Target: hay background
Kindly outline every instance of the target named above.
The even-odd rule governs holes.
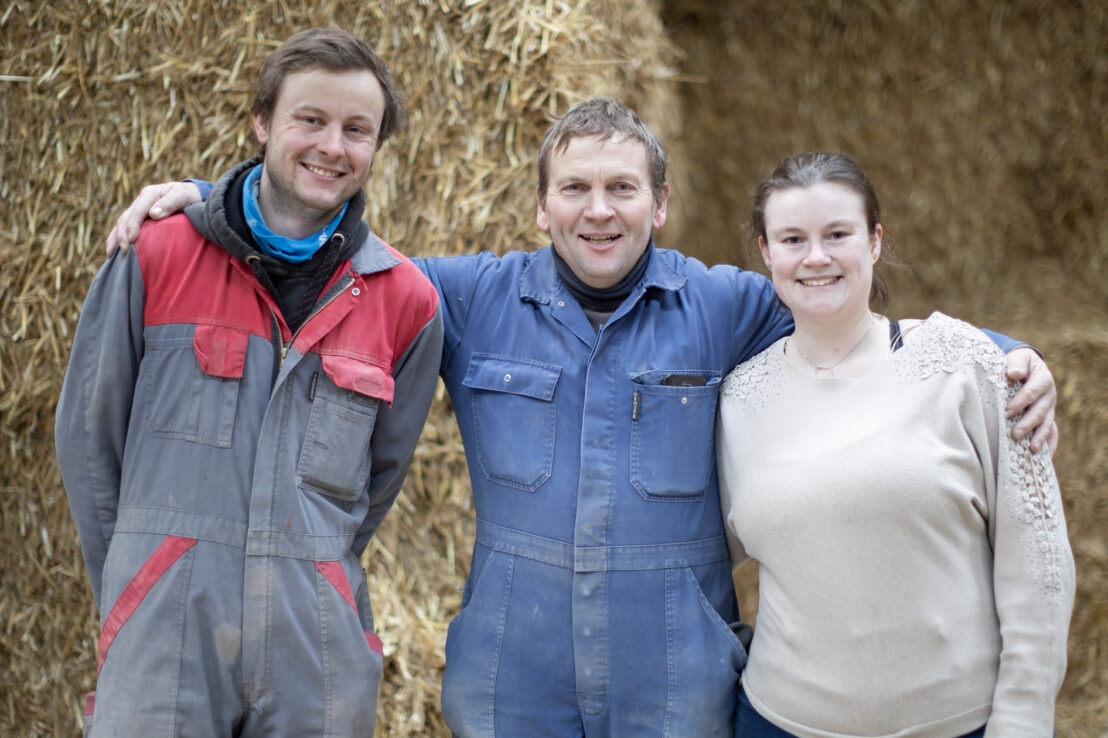
[[[675,198],[660,242],[712,260],[758,265],[743,236],[742,221],[754,183],[782,154],[809,148],[840,148],[858,156],[883,193],[887,224],[906,266],[894,275],[892,314],[907,316],[938,308],[1032,341],[1046,352],[1059,384],[1063,446],[1056,456],[1080,578],[1068,673],[1057,712],[1059,737],[1108,736],[1108,497],[1101,481],[1108,475],[1108,287],[1108,214],[1108,13],[1101,3],[783,0],[770,4],[672,0],[388,0],[374,4],[335,0],[243,4],[217,0],[57,0],[47,3],[13,0],[0,9],[0,594],[0,735],[76,735],[82,694],[92,686],[96,625],[79,551],[52,455],[52,414],[80,305],[112,220],[141,184],[191,174],[213,176],[254,151],[245,114],[259,60],[287,35],[310,25],[336,24],[365,35],[389,61],[410,99],[411,127],[378,155],[369,222],[393,244],[412,254],[446,254],[535,245],[532,155],[551,115],[590,94],[614,94],[636,107],[669,145]],[[446,624],[458,606],[473,536],[468,481],[448,398],[434,406],[404,492],[367,554],[376,619],[386,654],[379,736],[445,735],[437,702]],[[752,576],[742,575],[743,602],[751,602]]]

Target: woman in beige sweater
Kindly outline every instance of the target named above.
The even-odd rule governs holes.
[[[1048,449],[1033,454],[1026,441],[1013,441],[1003,407],[1010,395],[1003,353],[977,329],[937,312],[925,321],[892,322],[871,310],[871,297],[885,297],[873,270],[881,255],[883,233],[876,195],[864,173],[843,155],[807,154],[786,158],[756,193],[752,223],[778,295],[795,316],[796,330],[735,370],[723,383],[717,444],[722,503],[735,565],[750,557],[759,563],[759,606],[755,634],[743,680],[736,736],[951,738],[958,736],[1051,736],[1054,704],[1065,670],[1067,632],[1074,591],[1074,572],[1059,492]]]

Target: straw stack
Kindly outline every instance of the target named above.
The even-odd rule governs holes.
[[[0,494],[0,735],[74,735],[83,694],[94,685],[96,618],[52,452],[52,416],[79,309],[91,277],[103,260],[102,243],[113,220],[144,183],[195,175],[212,178],[255,151],[247,115],[260,60],[284,39],[307,26],[332,25],[361,34],[386,58],[409,99],[410,126],[377,156],[366,217],[381,235],[403,251],[423,255],[534,247],[542,241],[534,226],[534,151],[551,118],[591,93],[616,95],[645,111],[662,133],[678,128],[672,89],[666,84],[674,54],[663,37],[656,7],[646,0],[545,0],[232,3],[204,0],[158,2],[59,0],[51,3],[15,2],[0,11],[0,130],[4,171],[0,181],[0,336],[0,403],[2,442]],[[458,607],[473,538],[468,479],[449,403],[437,401],[402,496],[366,555],[375,613],[386,656],[378,736],[443,735],[438,705],[445,626]]]
[[[901,266],[890,274],[893,317],[924,316],[937,309],[1031,342],[1045,353],[1059,385],[1058,421],[1063,443],[1055,456],[1078,573],[1077,602],[1071,626],[1068,671],[1057,710],[1057,735],[1069,738],[1102,738],[1108,735],[1108,529],[1108,325],[1108,10],[1103,3],[966,0],[831,2],[782,0],[772,3],[720,3],[709,0],[671,0],[661,13],[672,41],[687,54],[681,64],[689,186],[682,194],[688,227],[676,234],[683,249],[700,252],[707,261],[730,261],[763,268],[747,237],[745,222],[754,186],[785,154],[811,150],[844,151],[856,157],[872,177],[883,202],[886,235]],[[746,605],[753,601],[751,573],[741,573]]]
[[[783,154],[817,147],[855,154],[875,178],[904,267],[894,274],[894,313],[902,317],[940,309],[1029,340],[1045,351],[1058,381],[1062,447],[1056,456],[1078,568],[1079,589],[1070,642],[1070,668],[1058,708],[1058,736],[1084,738],[1108,735],[1108,502],[1102,480],[1108,476],[1108,287],[1108,216],[1105,204],[1108,158],[1108,15],[1101,3],[972,0],[736,3],[691,0],[413,0],[232,3],[225,0],[59,0],[49,3],[14,0],[0,10],[0,492],[0,735],[76,735],[82,695],[94,684],[96,615],[52,454],[53,411],[79,310],[111,223],[144,183],[195,175],[212,178],[256,150],[246,117],[260,60],[286,37],[309,26],[334,25],[364,35],[387,60],[409,97],[410,128],[388,143],[376,160],[367,218],[376,231],[407,254],[428,255],[535,247],[546,240],[534,227],[534,152],[552,117],[592,93],[617,95],[637,109],[669,145],[674,198],[660,242],[712,261],[759,264],[746,244],[743,223],[753,185]],[[449,401],[440,388],[405,489],[365,556],[376,620],[386,653],[378,736],[446,736],[438,705],[446,624],[458,608],[473,537],[467,471]],[[742,575],[743,604],[753,603],[751,576]]]

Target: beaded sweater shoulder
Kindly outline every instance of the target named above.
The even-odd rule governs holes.
[[[1021,529],[1026,530],[1028,563],[1038,584],[1052,596],[1062,597],[1065,587],[1065,566],[1064,519],[1057,479],[1048,451],[1031,452],[1028,439],[1014,441],[1010,431],[1019,418],[1005,419],[1003,407],[1019,388],[1019,384],[1007,382],[1005,356],[991,340],[976,328],[960,320],[935,312],[908,335],[904,349],[890,353],[888,359],[897,381],[906,386],[934,379],[939,375],[966,374],[978,388],[983,407],[995,415],[998,426],[996,456],[999,464],[996,495],[1004,495],[1009,503],[1005,507],[1018,517]],[[779,393],[787,391],[784,338],[737,367],[721,385],[721,404],[737,403],[738,408],[763,409],[772,405]],[[853,381],[820,378],[820,382]]]

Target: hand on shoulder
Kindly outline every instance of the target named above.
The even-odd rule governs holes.
[[[108,257],[117,250],[126,251],[138,236],[142,223],[147,219],[162,219],[182,210],[188,205],[201,200],[199,188],[194,183],[182,181],[150,185],[144,187],[131,205],[120,215],[106,240],[106,250]]]

